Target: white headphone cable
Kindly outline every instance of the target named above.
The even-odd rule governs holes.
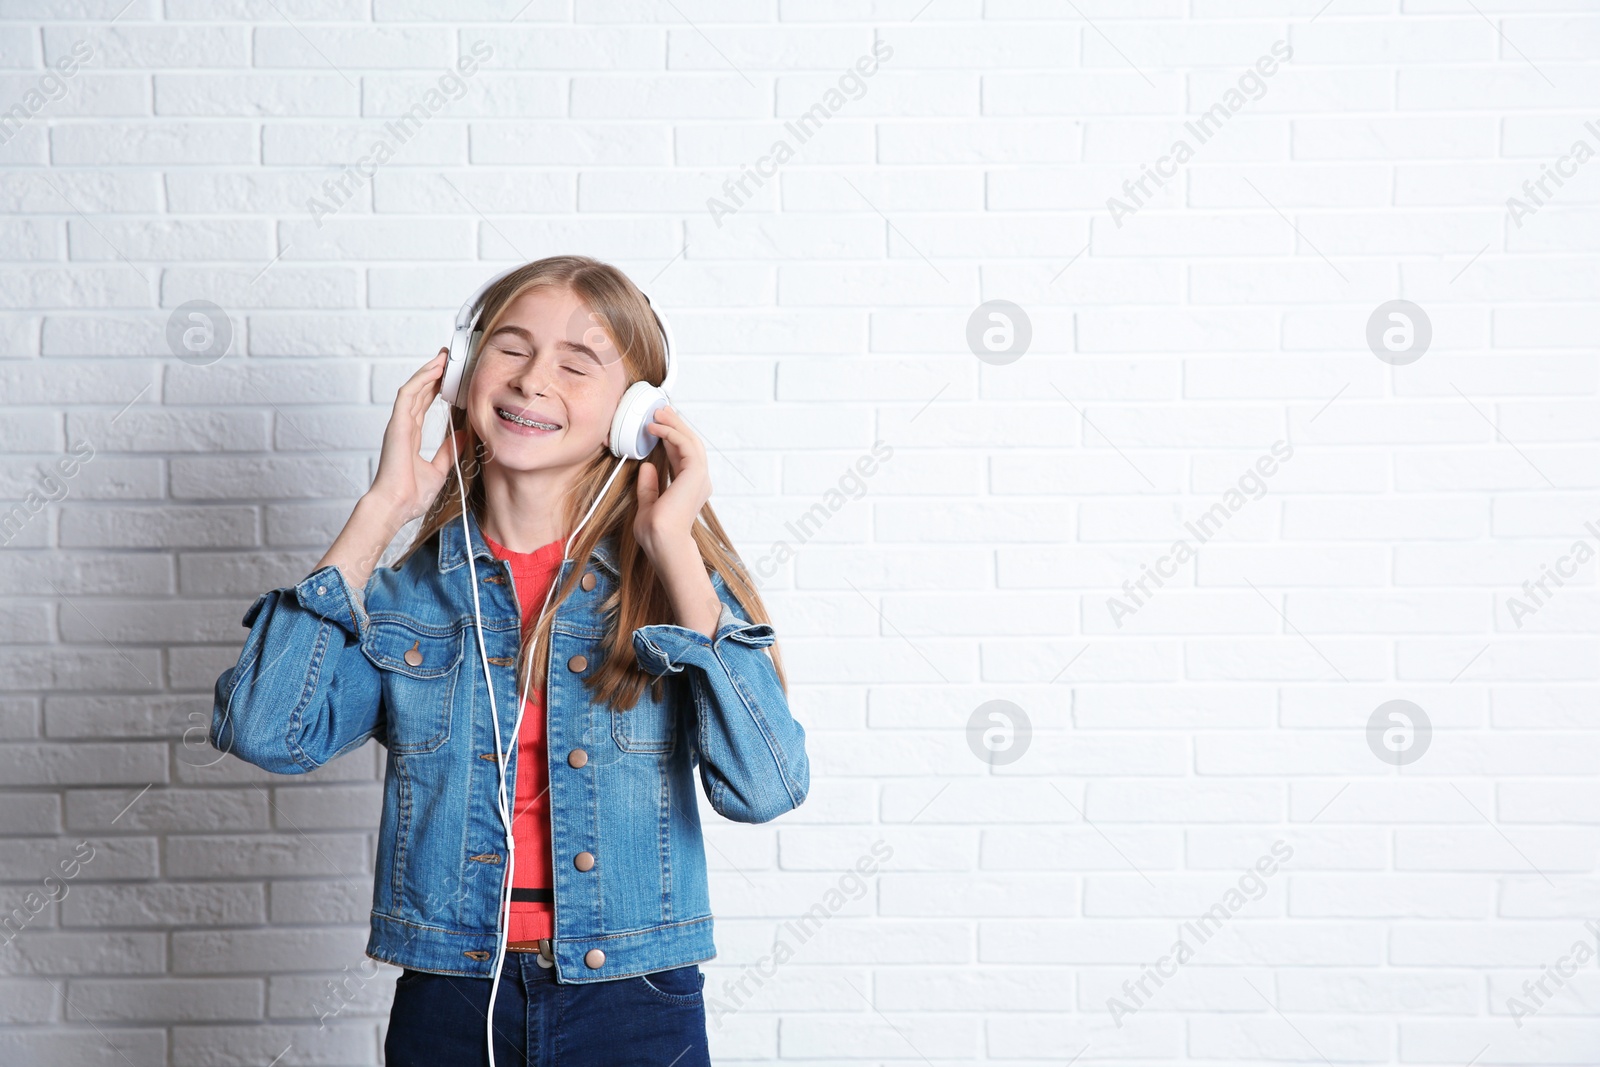
[[[465,486],[459,463],[459,455],[455,442],[455,432],[447,406],[446,434],[451,444],[453,464],[457,479],[461,502],[460,518],[463,526],[467,561],[471,578],[477,639],[494,723],[494,733],[497,761],[500,771],[499,797],[497,807],[509,841],[511,837],[510,823],[505,809],[504,768],[504,754],[502,750],[493,682],[488,669],[487,655],[481,623],[481,604],[479,598],[474,555],[470,541],[470,527],[467,520],[467,503]],[[493,1033],[492,1023],[495,986],[492,986],[487,1019],[490,1066],[494,1066]],[[497,912],[499,904],[508,895],[503,883],[497,901]],[[499,940],[501,954],[505,942],[503,932]],[[497,959],[495,980],[497,986],[500,963]]]
[[[454,429],[447,419],[446,432],[451,444],[453,461],[462,503],[460,516],[466,541],[466,552],[472,586],[477,638],[494,724],[496,755],[499,774],[498,809],[506,835],[507,853],[507,875],[500,892],[500,914],[495,967],[486,1017],[486,1033],[490,1067],[495,1067],[493,1032],[494,1007],[508,939],[511,901],[510,887],[514,874],[514,836],[505,785],[506,756],[501,743],[497,708],[481,622],[481,611],[475,565],[466,513],[466,492],[456,447]],[[626,457],[621,457],[587,511],[563,546],[562,563],[566,561],[571,544],[601,502],[626,461]],[[522,695],[517,707],[512,734],[512,744],[516,744],[526,704],[527,693],[533,671],[529,669],[526,673]],[[553,578],[533,627],[535,634],[557,583]]]

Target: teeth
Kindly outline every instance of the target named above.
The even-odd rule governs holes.
[[[537,421],[518,416],[504,409],[496,409],[498,415],[502,418],[522,425],[545,430],[554,430],[560,428],[556,425]]]

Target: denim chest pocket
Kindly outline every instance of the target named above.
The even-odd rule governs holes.
[[[372,618],[362,651],[381,672],[388,718],[388,750],[396,754],[414,754],[435,751],[448,740],[459,667],[463,654],[465,630],[430,627],[396,620]]]
[[[650,687],[646,686],[633,708],[623,711],[611,711],[612,733],[617,746],[625,752],[646,753],[669,753],[673,750],[676,738],[676,705],[673,699],[673,689],[668,685],[662,698],[657,699],[652,696]]]

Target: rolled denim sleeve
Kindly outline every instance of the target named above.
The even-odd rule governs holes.
[[[691,628],[666,623],[640,627],[632,634],[637,663],[650,675],[667,675],[687,671],[696,712],[702,782],[713,809],[730,820],[753,823],[767,822],[803,803],[810,787],[804,728],[794,719],[767,648],[776,639],[772,625],[744,620],[719,575],[712,580],[723,606],[715,634],[711,638]]]
[[[359,647],[368,623],[362,600],[335,565],[317,570],[297,584],[264,592],[245,613],[241,624],[251,628],[236,664],[217,678],[209,740],[218,749],[274,773],[305,773],[383,733],[380,675]]]

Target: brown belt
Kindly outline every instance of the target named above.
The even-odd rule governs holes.
[[[509,942],[506,947],[508,952],[537,953],[547,960],[554,960],[550,939],[538,939],[529,941]]]

